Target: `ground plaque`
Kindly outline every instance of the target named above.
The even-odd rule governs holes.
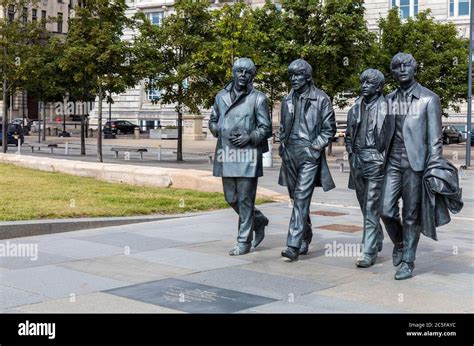
[[[245,293],[176,279],[164,279],[156,281],[139,284],[105,291],[107,293],[169,308],[190,313],[231,313],[276,301],[270,298]]]

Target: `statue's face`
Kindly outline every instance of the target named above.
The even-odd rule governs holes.
[[[312,77],[308,76],[304,70],[299,70],[301,71],[295,71],[290,73],[290,79],[293,89],[297,91],[298,92],[303,90],[310,84],[311,78]]]
[[[364,80],[361,85],[362,87],[362,96],[363,96],[368,99],[369,99],[379,92],[379,83],[369,80]]]
[[[248,84],[252,82],[253,76],[253,74],[250,66],[240,66],[233,69],[233,78],[234,84],[238,90],[242,90],[246,88]]]
[[[413,82],[415,78],[415,67],[411,62],[407,61],[396,64],[392,68],[392,73],[395,80],[400,84]]]

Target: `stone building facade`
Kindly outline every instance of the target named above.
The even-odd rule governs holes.
[[[388,11],[394,6],[399,7],[401,17],[406,18],[429,8],[435,19],[441,22],[454,22],[458,28],[460,37],[469,37],[469,0],[365,0],[367,27],[373,31],[378,31],[377,24],[379,19],[386,16]],[[160,97],[158,91],[148,92],[145,87],[145,80],[138,85],[123,94],[115,96],[111,114],[113,119],[126,119],[138,124],[142,130],[150,129],[159,126],[176,125],[176,114],[172,105],[152,104],[151,99]],[[144,11],[153,22],[159,25],[162,18],[173,11],[174,0],[129,0],[129,16],[138,11]],[[450,112],[450,117],[442,121],[461,125],[466,123],[466,103],[461,108],[461,113]],[[343,128],[348,108],[343,109],[336,109],[336,119]],[[235,2],[231,1],[212,0],[212,7],[216,8],[224,4]],[[246,1],[253,6],[261,6],[266,1],[262,0],[251,1]],[[277,105],[274,112],[274,122],[279,120],[279,110]],[[91,115],[91,125],[96,124],[96,118],[94,110]],[[202,113],[206,120],[209,114],[208,110],[203,110]],[[127,33],[125,39],[129,39],[131,33]],[[107,114],[103,114],[104,118],[107,118]]]

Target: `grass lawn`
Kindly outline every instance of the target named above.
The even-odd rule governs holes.
[[[169,214],[218,209],[228,207],[222,193],[210,193],[179,189],[135,186],[101,181],[92,178],[82,177],[59,173],[52,173],[29,169],[7,164],[0,164],[0,221],[11,221],[56,218],[123,216],[154,214]],[[270,201],[259,199],[258,204]]]

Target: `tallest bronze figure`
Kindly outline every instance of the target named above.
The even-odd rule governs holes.
[[[417,248],[421,232],[437,241],[435,227],[449,222],[449,217],[445,205],[453,212],[458,212],[462,207],[461,195],[458,184],[457,169],[451,164],[442,158],[442,128],[440,99],[435,93],[416,82],[417,63],[411,54],[397,53],[391,61],[391,69],[394,79],[399,83],[399,88],[387,96],[388,114],[386,121],[386,139],[387,153],[384,161],[385,175],[382,195],[381,216],[389,236],[394,244],[393,255],[393,264],[399,267],[394,278],[400,280],[412,277]],[[399,212],[399,198],[403,200],[402,218]],[[445,198],[449,198],[449,203],[435,203]],[[438,190],[436,186],[445,186]],[[451,191],[447,195],[442,191]]]

